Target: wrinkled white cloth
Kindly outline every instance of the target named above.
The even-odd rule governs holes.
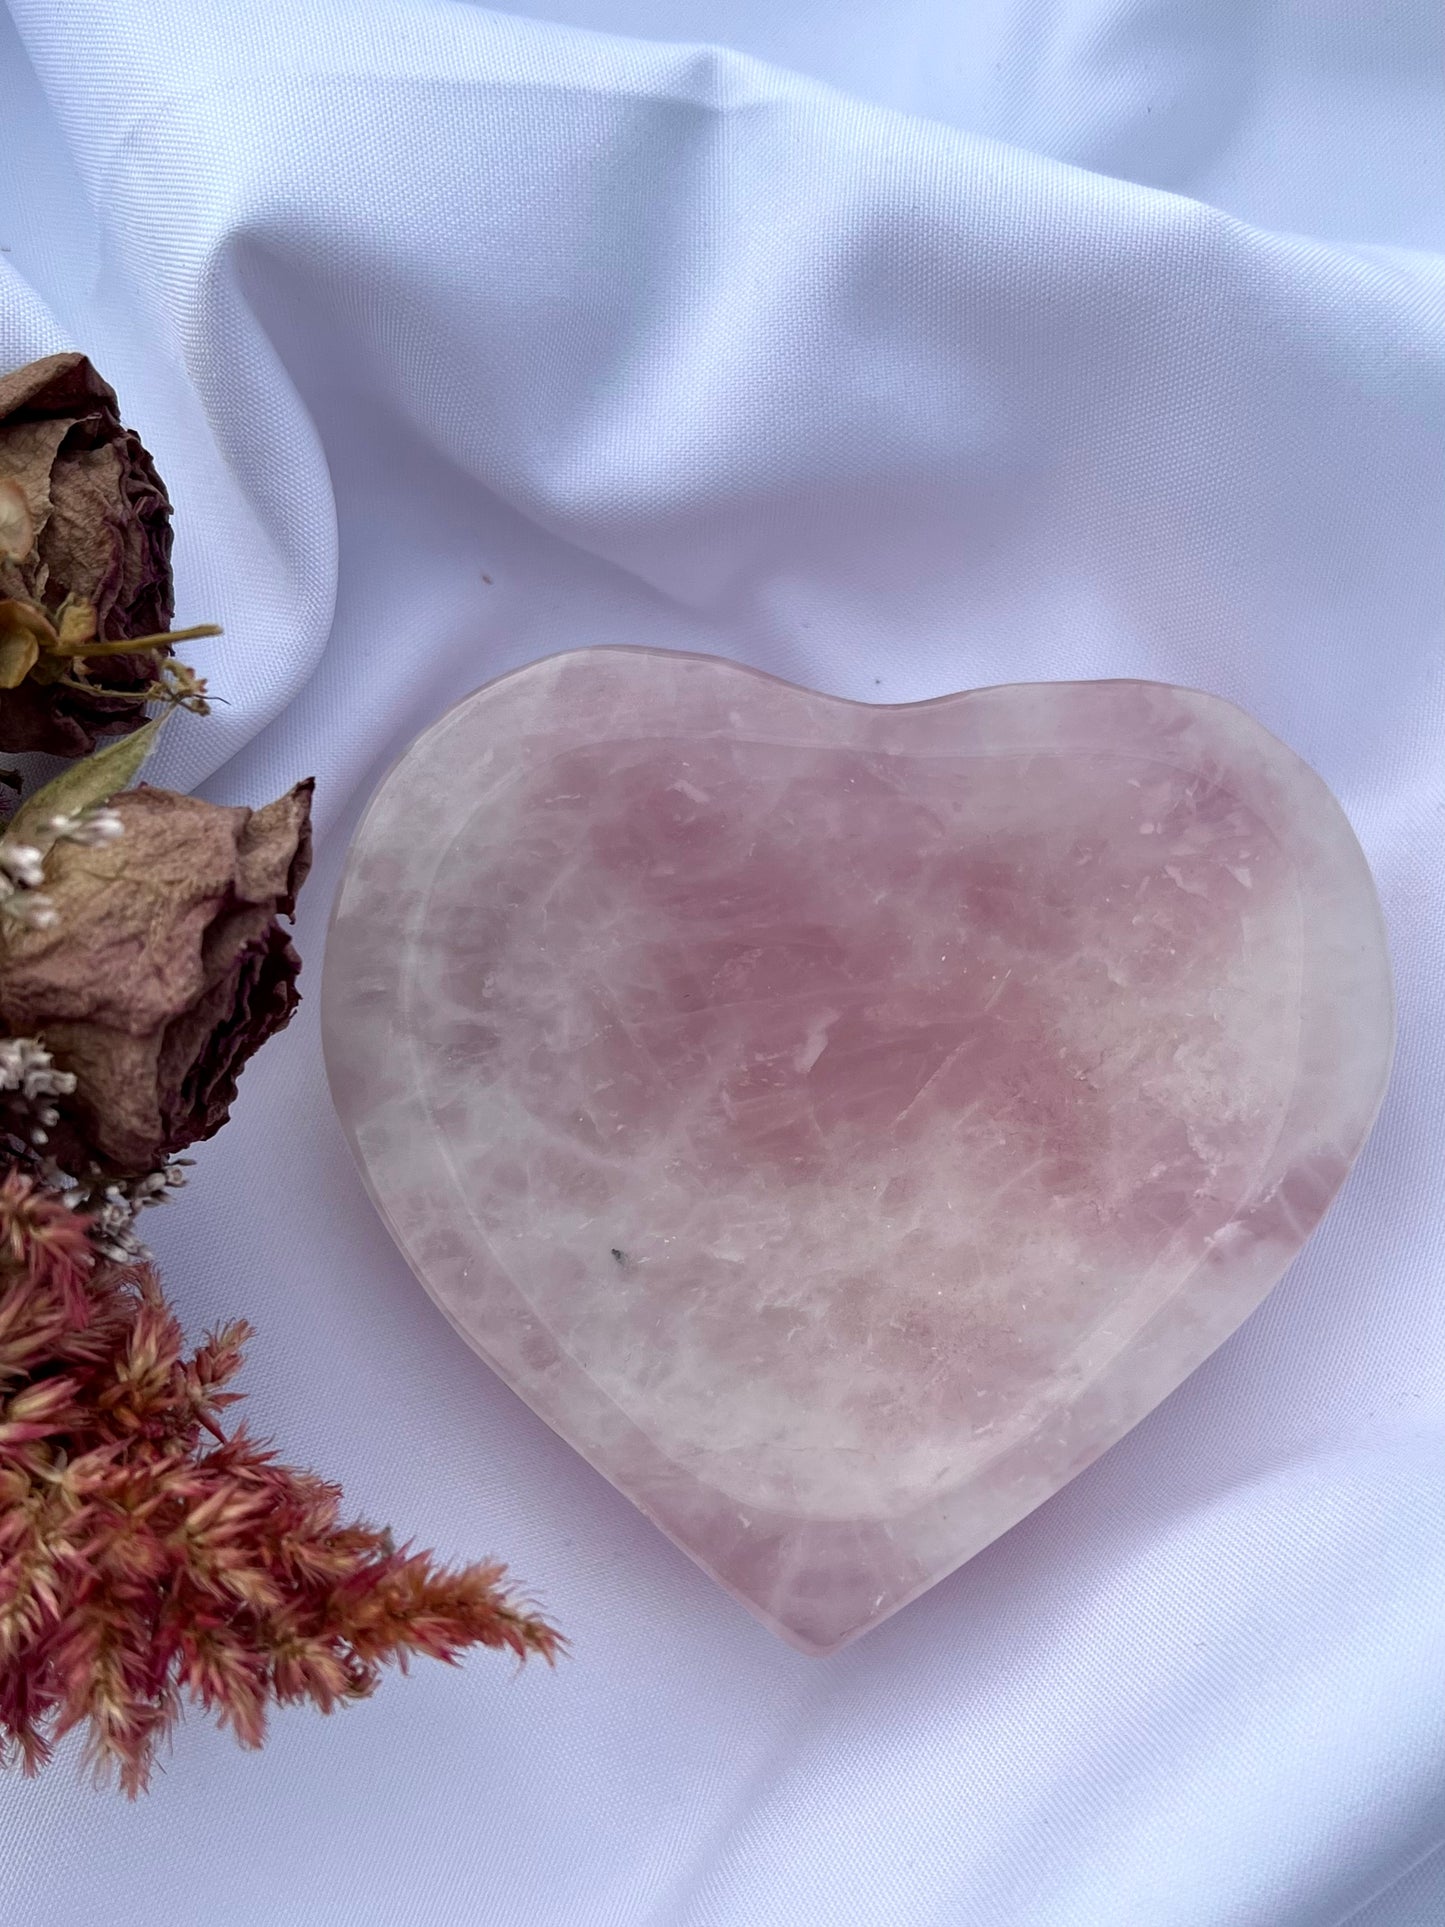
[[[249,1415],[290,1456],[344,1480],[354,1508],[454,1557],[502,1554],[572,1636],[576,1654],[554,1674],[478,1656],[457,1673],[426,1664],[334,1719],[288,1712],[258,1755],[193,1719],[142,1805],[88,1790],[65,1761],[36,1783],[0,1779],[0,1922],[43,1927],[1247,1927],[1437,1927],[1445,1915],[1445,1299],[1442,1288],[1445,382],[1441,12],[1435,0],[1269,7],[1214,0],[533,0],[529,17],[440,0],[11,0],[0,26],[0,356],[86,348],[155,454],[178,508],[179,621],[220,620],[225,637],[191,652],[228,707],[173,729],[152,777],[253,804],[314,772],[322,841],[299,926],[311,997],[245,1076],[235,1118],[152,1235],[190,1327],[250,1317]],[[539,653],[614,640],[713,651],[849,697],[893,702],[1029,678],[1144,676],[1206,687],[1247,706],[1335,786],[1376,869],[1397,966],[1402,1040],[1387,1108],[1344,1197],[1265,1308],[1161,1410],[1048,1506],[881,1629],[830,1661],[802,1659],[755,1624],[490,1376],[416,1287],[364,1199],[327,1100],[315,1000],[330,897],[359,807],[405,741],[469,688]]]

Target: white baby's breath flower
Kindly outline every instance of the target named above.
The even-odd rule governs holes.
[[[49,1050],[36,1040],[27,1038],[0,1038],[0,1091],[20,1091],[28,1101],[39,1097],[69,1095],[75,1090],[75,1074],[56,1069]],[[41,1120],[52,1123],[58,1121],[54,1115]]]
[[[62,813],[47,819],[46,828],[57,841],[66,841],[85,847],[97,847],[113,841],[123,834],[123,823],[120,814],[108,805],[98,805],[77,813]]]
[[[140,1209],[167,1202],[172,1191],[186,1184],[186,1169],[193,1161],[179,1157],[148,1173],[132,1178],[111,1178],[93,1169],[89,1175],[79,1179],[52,1169],[48,1176],[59,1191],[63,1202],[72,1210],[83,1213],[90,1219],[93,1239],[103,1255],[123,1264],[150,1262],[154,1256],[135,1231],[135,1220]]]
[[[33,845],[0,841],[0,869],[14,886],[27,890],[36,888],[44,881],[43,854]]]
[[[0,914],[26,929],[43,930],[53,927],[57,920],[57,913],[49,899],[36,892],[16,891],[0,895]]]
[[[23,1038],[0,1038],[0,1131],[39,1150],[48,1144],[50,1130],[61,1121],[59,1109],[48,1099],[71,1094],[75,1088],[75,1074],[56,1069],[47,1049],[35,1040]]]

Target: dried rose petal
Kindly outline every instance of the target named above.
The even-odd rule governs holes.
[[[0,540],[0,595],[37,601],[54,611],[70,594],[95,604],[99,637],[110,642],[168,630],[173,616],[170,502],[146,448],[120,420],[115,393],[81,353],[45,357],[0,379],[0,480],[18,487],[34,538],[23,554],[14,555],[15,540]],[[97,735],[133,729],[144,716],[140,695],[153,676],[150,657],[121,655],[96,665],[105,693],[94,693],[65,680],[0,691],[0,748],[80,755],[92,748]]]
[[[113,800],[124,833],[99,848],[58,843],[46,858],[45,892],[56,914],[50,928],[13,932],[0,956],[0,1021],[14,1035],[43,1035],[58,1064],[77,1075],[77,1091],[51,1147],[64,1168],[81,1169],[90,1158],[118,1173],[143,1173],[226,1122],[241,1067],[262,1042],[285,1025],[297,1005],[300,960],[277,919],[291,913],[310,862],[309,779],[261,810],[223,806],[145,785]]]

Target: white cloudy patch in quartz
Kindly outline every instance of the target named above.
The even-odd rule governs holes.
[[[1276,1280],[1337,1190],[1373,1119],[1388,1070],[1393,1010],[1380,919],[1367,868],[1337,804],[1301,761],[1239,711],[1207,695],[1139,682],[1017,686],[895,708],[844,703],[711,658],[612,648],[549,658],[475,693],[414,744],[387,779],[356,836],[328,943],[322,1018],[337,1105],[378,1206],[419,1277],[465,1336],[553,1426],[765,1621],[808,1651],[829,1651],[953,1569],[1090,1462],[1207,1356]]]

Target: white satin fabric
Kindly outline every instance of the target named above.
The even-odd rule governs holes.
[[[1391,1097],[1346,1195],[1265,1308],[1157,1414],[1049,1505],[893,1621],[831,1661],[804,1660],[751,1621],[495,1381],[436,1314],[389,1245],[349,1165],[321,1071],[315,1000],[246,1073],[237,1112],[153,1237],[189,1325],[251,1317],[250,1418],[291,1456],[343,1479],[355,1508],[455,1557],[501,1553],[574,1640],[556,1674],[477,1656],[457,1673],[424,1664],[345,1716],[282,1715],[259,1756],[192,1721],[142,1805],[88,1791],[65,1761],[37,1783],[0,1780],[0,1920],[43,1927],[1291,1927],[1431,1927],[1445,1912],[1445,1292],[1442,1288],[1445,384],[1441,12],[1434,0],[536,0],[527,15],[434,0],[13,0],[0,24],[0,352],[6,365],[79,345],[116,386],[175,497],[180,621],[220,620],[225,637],[192,653],[228,707],[174,728],[152,778],[254,803],[314,772],[322,841],[299,927],[314,994],[331,894],[358,808],[401,745],[459,695],[512,664],[578,644],[623,641],[714,651],[850,697],[893,702],[1027,678],[1147,676],[1209,688],[1249,707],[1335,786],[1376,869],[1397,967],[1402,1039]]]

